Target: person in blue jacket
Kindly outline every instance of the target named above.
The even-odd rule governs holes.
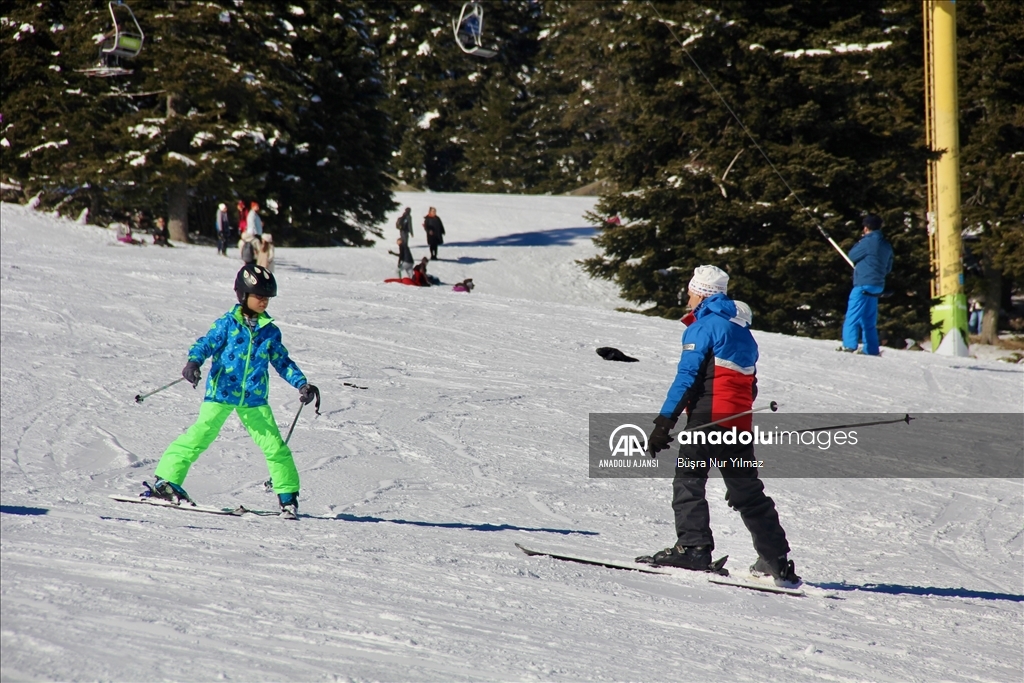
[[[196,423],[167,447],[155,470],[156,483],[143,494],[178,502],[192,500],[181,486],[191,466],[214,441],[227,418],[234,412],[265,455],[275,491],[278,495],[283,517],[294,519],[297,515],[299,478],[290,449],[282,438],[268,402],[270,365],[291,385],[299,390],[300,401],[305,405],[317,398],[319,408],[319,390],[306,379],[283,345],[281,331],[266,312],[270,298],[277,295],[276,280],[270,271],[257,265],[245,265],[236,275],[235,288],[239,304],[215,321],[208,333],[192,344],[182,376],[195,387],[201,379],[200,369],[206,358],[213,357],[204,399]]]
[[[878,300],[885,288],[885,280],[893,265],[893,249],[881,232],[882,218],[873,214],[867,214],[862,221],[862,237],[849,252],[848,256],[854,263],[853,288],[849,296],[848,307],[843,327],[843,345],[840,350],[852,353],[858,351],[858,342],[863,341],[861,353],[868,355],[880,355],[877,326]]]
[[[748,328],[752,319],[748,305],[737,306],[727,295],[728,275],[716,266],[706,265],[696,268],[687,288],[691,312],[682,320],[687,326],[682,338],[682,352],[675,376],[647,443],[651,455],[668,448],[672,439],[670,432],[683,412],[688,413],[687,429],[721,420],[720,424],[704,428],[704,433],[740,431],[751,432],[753,419],[749,413],[730,420],[725,418],[750,411],[756,394],[757,344]],[[650,556],[637,557],[636,562],[705,571],[711,568],[714,543],[705,491],[711,460],[730,462],[732,458],[753,461],[753,443],[729,443],[720,436],[681,446],[673,483],[673,499],[677,544]],[[790,548],[772,499],[766,495],[756,467],[720,467],[727,491],[726,499],[740,514],[751,535],[758,558],[750,571],[756,575],[771,576],[777,584],[793,586],[801,583],[793,562],[787,559]]]

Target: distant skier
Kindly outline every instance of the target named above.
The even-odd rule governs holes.
[[[247,217],[248,209],[246,202],[240,199],[237,203],[237,210],[239,215],[238,232],[239,239],[246,232],[248,223]]]
[[[230,414],[234,411],[265,455],[275,491],[278,495],[283,517],[296,518],[298,504],[299,478],[290,449],[282,438],[268,402],[269,386],[269,366],[273,366],[280,376],[299,390],[300,401],[305,405],[320,397],[318,389],[308,382],[283,345],[281,332],[266,312],[270,298],[277,295],[277,285],[272,273],[258,266],[245,265],[237,274],[234,287],[239,303],[215,322],[208,333],[192,344],[182,376],[195,387],[201,379],[200,369],[206,358],[213,357],[204,399],[196,423],[167,447],[155,470],[156,481],[147,494],[176,502],[192,501],[182,486],[190,467],[213,442]]]
[[[257,252],[257,265],[265,268],[272,273],[274,272],[275,252],[272,235],[268,233],[264,233],[262,240],[258,243]]]
[[[263,222],[259,213],[260,206],[258,202],[253,201],[250,205],[246,218],[247,224],[247,231],[258,239],[262,239],[263,229]]]
[[[227,245],[231,230],[226,204],[220,202],[215,221],[215,226],[217,241],[218,254],[227,256]]]
[[[244,265],[256,265],[260,246],[260,241],[251,233],[247,231],[243,233],[239,242],[240,257]]]
[[[397,270],[399,278],[412,278],[414,265],[413,258],[407,242],[401,238],[397,238],[396,243],[399,250],[397,253],[389,250],[389,254],[398,256]]]
[[[683,411],[688,413],[687,427],[691,428],[750,410],[756,394],[757,345],[747,327],[746,311],[741,313],[726,294],[729,276],[716,266],[698,266],[688,286],[690,314],[683,319],[687,326],[682,338],[683,350],[675,377],[648,441],[650,455],[670,447],[672,429]],[[752,573],[772,576],[778,585],[797,585],[800,581],[793,562],[786,558],[790,549],[772,499],[766,496],[755,468],[727,467],[721,468],[728,504],[739,512],[752,537],[759,558],[751,568]],[[711,567],[714,544],[707,501],[705,495],[709,464],[688,468],[676,468],[673,486],[673,503],[677,540],[676,544],[651,556],[638,557],[637,562],[706,571]],[[712,457],[723,460],[731,458],[753,460],[753,445],[685,445],[680,448],[680,458],[708,463]],[[703,430],[724,432],[736,426],[738,430],[750,431],[752,416],[746,415]]]
[[[436,207],[430,207],[427,216],[424,217],[423,226],[427,239],[430,250],[430,256],[431,260],[437,260],[437,249],[439,245],[443,244],[443,237],[445,230],[442,221],[437,215]]]
[[[154,245],[169,247],[175,246],[169,242],[170,234],[163,217],[157,217],[155,222],[156,226],[153,235],[153,241]]]
[[[412,229],[411,207],[406,207],[403,213],[396,222],[396,226],[400,233],[400,236],[406,245],[411,245]]]
[[[893,250],[882,234],[882,218],[873,214],[867,214],[862,221],[862,237],[849,252],[848,256],[855,264],[852,289],[848,301],[848,307],[843,327],[843,345],[840,350],[852,353],[857,351],[859,341],[863,340],[862,353],[868,355],[880,355],[877,326],[878,301],[884,290],[886,275],[891,271],[893,264]]]

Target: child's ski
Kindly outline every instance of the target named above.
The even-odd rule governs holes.
[[[130,496],[115,494],[109,494],[111,499],[121,502],[151,505],[173,509],[229,516],[242,516],[248,514],[259,516],[280,516],[279,511],[253,510],[240,505],[234,508],[226,507],[218,507],[199,505],[193,505],[186,502],[178,503],[159,498]]]

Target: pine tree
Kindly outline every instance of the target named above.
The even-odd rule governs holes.
[[[1024,107],[1021,96],[1024,91],[1024,7],[1017,3],[976,1],[957,3],[958,59],[958,80],[960,116],[962,217],[965,233],[979,239],[966,245],[980,258],[980,268],[972,278],[968,271],[968,293],[985,296],[985,313],[982,328],[982,342],[992,344],[997,340],[999,308],[1009,309],[1011,290],[1024,290]]]
[[[647,39],[623,45],[611,57],[629,86],[616,122],[625,144],[606,149],[619,191],[603,198],[599,210],[627,218],[623,227],[605,229],[597,240],[605,254],[585,263],[592,274],[618,280],[624,297],[638,303],[654,303],[644,312],[671,317],[681,314],[679,295],[695,266],[713,262],[731,273],[730,293],[750,304],[760,329],[834,338],[839,334],[850,284],[850,269],[822,238],[818,224],[849,249],[864,212],[879,213],[885,218],[898,263],[889,281],[897,294],[883,305],[879,319],[882,338],[921,337],[927,329],[928,271],[922,188],[924,172],[921,78],[922,48],[919,11],[911,2],[865,2],[854,5],[836,0],[778,5],[732,1],[705,3],[656,3],[657,13],[644,4],[624,13],[623,24]],[[754,138],[750,139],[713,90],[717,90]]]
[[[48,35],[60,56],[48,57],[46,48],[22,53],[11,69],[48,76],[47,85],[28,88],[23,77],[3,100],[4,113],[13,114],[10,154],[4,154],[4,172],[48,193],[48,204],[90,205],[97,220],[104,221],[140,212],[168,216],[173,239],[188,239],[189,218],[200,220],[200,229],[212,233],[215,203],[239,197],[262,202],[267,228],[287,241],[362,244],[393,205],[384,175],[390,152],[387,119],[380,111],[381,89],[378,66],[357,2],[186,3],[133,0],[132,8],[147,37],[140,55],[125,65],[132,73],[112,79],[90,78],[78,70],[93,65],[98,54],[94,37],[110,30],[111,18],[83,0],[45,5],[47,14],[33,21],[37,35],[49,24],[65,27]],[[58,156],[45,147],[22,158],[25,152],[52,140],[58,122],[70,129],[69,141]],[[53,110],[49,131],[30,109],[41,99]],[[46,72],[51,60],[61,71]]]

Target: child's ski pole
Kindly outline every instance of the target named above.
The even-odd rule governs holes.
[[[168,384],[148,393],[144,394],[137,394],[135,397],[135,403],[142,403],[144,399],[169,388],[173,386],[182,381],[186,381],[184,377],[182,377]]]

